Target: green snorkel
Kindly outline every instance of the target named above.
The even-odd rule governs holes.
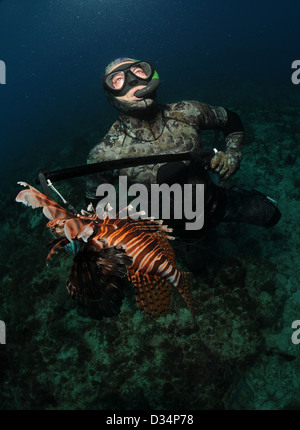
[[[138,97],[143,97],[148,94],[152,93],[156,90],[160,83],[159,76],[156,70],[154,68],[154,73],[151,80],[147,86],[146,87],[135,92],[135,96]]]

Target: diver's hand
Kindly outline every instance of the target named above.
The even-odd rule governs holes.
[[[240,158],[239,153],[235,154],[235,152],[231,151],[226,151],[226,153],[222,152],[223,151],[218,151],[211,161],[211,168],[217,172],[219,176],[223,179],[227,179],[237,171],[239,167],[240,163]]]

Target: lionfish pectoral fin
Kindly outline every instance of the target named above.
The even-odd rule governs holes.
[[[159,276],[155,275],[144,274],[140,272],[133,272],[130,268],[128,271],[128,277],[134,287],[137,305],[140,312],[144,311],[149,316],[158,317],[167,314],[170,309],[170,301],[172,292],[172,288],[171,284]]]
[[[132,265],[132,259],[126,255],[124,251],[111,247],[112,248],[105,248],[97,252],[91,251],[80,251],[75,255],[69,278],[66,285],[69,293],[75,301],[78,304],[93,318],[100,319],[103,317],[110,317],[120,313],[124,296],[124,292],[127,286],[126,274],[128,266]]]
[[[89,238],[94,232],[94,230],[95,226],[93,222],[90,223],[84,227],[78,235],[77,237],[78,239],[82,239],[85,242],[87,242]]]
[[[184,300],[188,308],[193,316],[195,315],[194,308],[194,306],[192,298],[192,294],[193,274],[190,272],[181,272],[180,280],[178,286],[177,284],[177,288],[179,292]]]
[[[61,207],[58,205],[49,204],[49,205],[43,207],[43,212],[47,219],[48,218],[49,220],[60,219],[67,219],[69,218],[69,214],[67,210],[62,207]]]
[[[93,234],[94,230],[94,223],[92,222],[88,223],[88,224],[80,219],[75,217],[66,221],[64,225],[64,233],[67,238],[70,242],[76,238],[81,239],[85,242],[87,242],[88,238]]]
[[[15,200],[33,208],[43,207],[43,211],[45,216],[50,220],[57,218],[66,219],[74,217],[74,214],[68,211],[58,204],[56,202],[25,182],[20,181],[18,184],[24,186],[28,186],[29,188],[21,191],[17,196]]]
[[[50,242],[45,246],[50,247],[50,251],[47,256],[46,263],[46,265],[48,265],[50,260],[53,255],[57,253],[58,250],[63,248],[63,247],[69,243],[67,239],[65,238],[58,238]]]

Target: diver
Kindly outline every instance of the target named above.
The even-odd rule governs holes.
[[[239,169],[242,156],[242,147],[244,139],[244,127],[238,114],[226,108],[213,106],[197,101],[182,101],[163,105],[157,104],[156,91],[160,83],[158,74],[151,63],[130,58],[118,58],[106,66],[103,78],[103,86],[109,103],[118,110],[119,117],[102,140],[89,153],[87,163],[144,156],[187,152],[201,147],[201,130],[219,130],[223,131],[226,147],[225,151],[218,151],[210,161],[210,171],[215,172],[224,182]],[[202,232],[213,227],[224,221],[244,222],[262,226],[273,226],[279,221],[281,214],[274,200],[255,190],[249,191],[235,187],[219,186],[211,178],[210,172],[198,163],[190,162],[175,162],[166,164],[147,165],[122,169],[105,174],[105,178],[99,174],[87,181],[86,198],[87,203],[92,202],[94,206],[97,202],[96,188],[103,182],[113,183],[119,175],[127,176],[129,182],[146,184],[201,183],[205,185],[205,220]],[[175,228],[182,229],[175,221]]]

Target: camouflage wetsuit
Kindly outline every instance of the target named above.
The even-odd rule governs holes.
[[[184,101],[160,106],[148,118],[140,118],[120,113],[119,119],[115,122],[103,140],[96,145],[90,152],[88,158],[89,163],[140,156],[188,152],[201,146],[201,139],[200,134],[201,130],[223,130],[225,136],[227,165],[226,172],[231,175],[238,169],[242,155],[242,145],[244,134],[241,123],[237,115],[221,107],[214,107],[195,101]],[[148,185],[157,181],[157,172],[161,164],[128,168],[107,174],[103,178],[99,175],[87,181],[87,199],[95,199],[95,192],[98,185],[103,182],[112,182],[117,175],[127,175],[129,183],[142,183]]]

